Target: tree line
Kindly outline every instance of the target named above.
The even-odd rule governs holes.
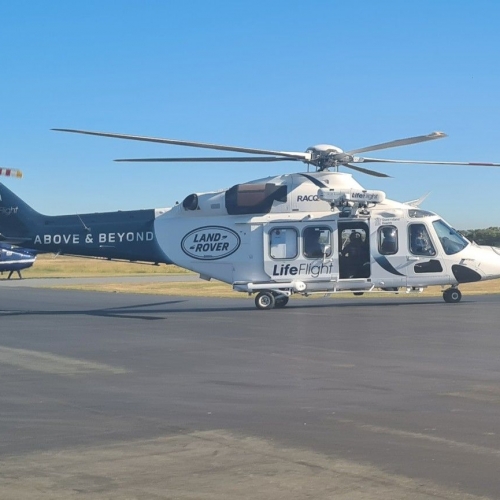
[[[490,228],[482,229],[460,230],[460,233],[464,235],[468,239],[475,242],[480,245],[496,246],[500,248],[500,227],[488,227]]]

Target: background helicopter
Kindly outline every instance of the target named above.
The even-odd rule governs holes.
[[[279,151],[71,129],[54,129],[61,131],[132,140],[178,145],[249,154],[253,156],[120,159],[116,161],[190,162],[254,162],[299,161],[316,168],[314,172],[286,174],[236,185],[227,190],[205,193],[191,193],[174,208],[45,217],[33,210],[4,186],[0,185],[3,206],[17,207],[14,217],[0,219],[0,232],[14,238],[24,238],[37,251],[174,264],[197,272],[205,279],[214,278],[232,285],[234,290],[256,295],[255,305],[262,310],[285,306],[292,294],[312,295],[351,292],[358,294],[375,291],[397,292],[402,289],[408,292],[420,292],[428,285],[442,285],[445,302],[458,302],[461,298],[458,283],[500,278],[500,249],[473,245],[435,214],[418,208],[418,202],[402,203],[387,199],[384,192],[365,189],[348,174],[339,172],[340,166],[373,176],[388,177],[384,173],[358,166],[367,163],[394,163],[487,166],[500,166],[500,163],[424,161],[385,159],[357,156],[366,152],[414,144],[446,137],[442,132],[391,141],[345,152],[336,146],[322,144],[311,147],[304,152]]]
[[[31,267],[34,263],[36,259],[36,252],[23,248],[19,248],[12,245],[0,242],[0,273],[9,272],[7,279],[10,279],[13,273],[17,273],[20,280],[22,277],[21,270]]]
[[[21,270],[31,267],[34,263],[36,259],[36,253],[27,249],[17,247],[7,243],[2,242],[0,238],[0,273],[9,272],[7,280],[10,279],[13,273],[16,272],[21,280]],[[0,175],[10,177],[21,178],[23,175],[21,171],[17,169],[4,168],[0,168]],[[14,207],[10,208],[1,206],[0,209],[0,216],[6,217],[10,216]]]

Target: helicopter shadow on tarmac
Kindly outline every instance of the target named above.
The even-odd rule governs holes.
[[[185,302],[185,300],[171,300],[155,303],[134,305],[118,307],[110,307],[99,309],[65,310],[0,310],[0,317],[17,316],[77,316],[81,315],[107,318],[126,319],[153,320],[163,320],[167,318],[158,316],[159,313],[164,313],[171,312],[171,309],[149,310],[147,308],[171,304],[175,304]]]
[[[226,313],[251,312],[259,312],[253,308],[253,303],[249,301],[242,305],[234,305],[235,300],[230,300],[233,305],[221,306],[215,304],[212,308],[208,305],[188,306],[190,299],[180,297],[172,300],[114,307],[106,307],[101,309],[63,310],[0,310],[0,317],[25,316],[89,316],[106,318],[133,319],[151,321],[168,319],[166,315],[173,314],[212,313],[222,312]],[[434,300],[429,298],[421,299],[416,298],[402,301],[395,299],[383,300],[356,301],[352,298],[348,301],[338,302],[334,301],[326,302],[315,301],[307,303],[303,300],[291,301],[286,309],[280,311],[286,314],[287,310],[296,312],[327,308],[336,309],[356,308],[369,309],[376,307],[388,308],[399,307],[430,306],[449,307],[436,298]],[[475,297],[469,297],[462,306],[474,304],[478,302]],[[273,315],[279,313],[280,309],[276,309],[269,313]],[[215,299],[219,304],[222,299]],[[178,306],[183,303],[186,307]],[[203,299],[210,301],[214,299]]]

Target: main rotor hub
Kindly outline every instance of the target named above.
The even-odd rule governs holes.
[[[325,170],[332,167],[337,168],[341,165],[348,163],[353,160],[353,157],[343,152],[343,150],[336,146],[325,144],[320,144],[308,148],[306,152],[311,154],[311,159],[310,163],[316,166],[319,171]]]

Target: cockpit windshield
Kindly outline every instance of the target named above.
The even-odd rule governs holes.
[[[463,236],[450,226],[440,219],[433,222],[433,225],[435,229],[444,251],[448,255],[456,254],[465,248],[469,243]]]

